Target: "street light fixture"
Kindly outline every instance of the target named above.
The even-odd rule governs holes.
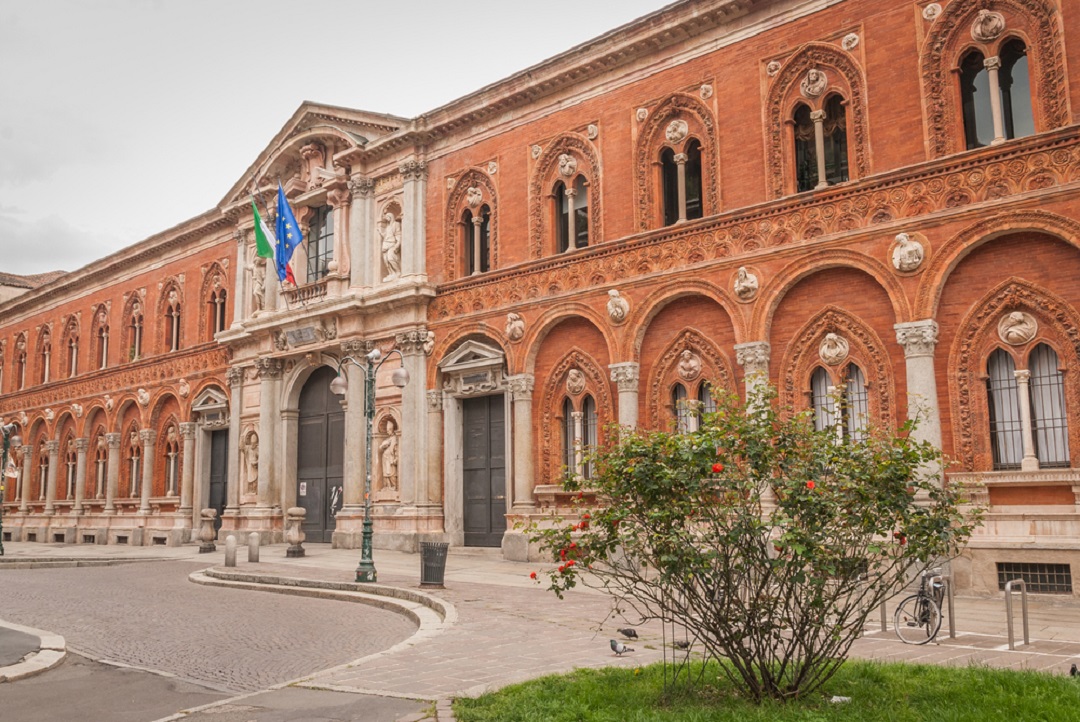
[[[331,392],[342,397],[348,390],[348,381],[343,369],[348,363],[362,370],[365,375],[365,386],[364,409],[366,432],[364,497],[364,515],[362,535],[362,555],[356,571],[356,582],[377,582],[377,575],[372,556],[371,488],[372,480],[372,447],[373,421],[375,413],[375,382],[378,369],[396,352],[404,364],[404,357],[398,349],[394,349],[384,358],[379,349],[374,349],[363,357],[366,363],[351,356],[345,356],[338,362],[337,375],[330,385]],[[402,366],[392,372],[391,382],[399,388],[404,388],[409,381],[409,372]]]
[[[0,556],[4,556],[3,539],[3,503],[6,498],[6,487],[8,479],[18,479],[13,463],[9,469],[9,450],[12,443],[19,444],[21,440],[16,433],[17,427],[13,422],[5,425],[0,425],[0,437],[2,437],[2,447],[0,447]]]

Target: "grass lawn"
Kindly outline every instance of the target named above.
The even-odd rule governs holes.
[[[545,677],[472,699],[458,699],[453,705],[458,722],[614,722],[736,720],[740,722],[843,720],[855,722],[923,720],[937,722],[961,721],[988,722],[997,720],[1075,722],[1080,719],[1080,678],[1033,672],[1018,672],[977,667],[958,668],[848,661],[820,693],[805,700],[786,704],[766,703],[759,706],[739,698],[713,662],[706,668],[701,682],[692,691],[680,682],[679,691],[665,698],[662,665],[630,669],[578,670],[570,674]],[[833,695],[852,697],[850,702],[837,704],[828,702]]]

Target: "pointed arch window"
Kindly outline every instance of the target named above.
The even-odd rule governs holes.
[[[129,324],[130,331],[129,361],[136,361],[142,358],[144,318],[141,305],[137,303],[133,305]]]
[[[576,413],[571,399],[567,397],[563,404],[563,427],[562,431],[563,443],[563,464],[569,474],[576,473],[577,463],[577,433],[575,427],[575,417]]]
[[[490,271],[490,232],[491,210],[487,204],[482,204],[474,215],[471,209],[464,210],[462,217],[463,241],[466,251],[466,265],[467,275],[473,275]]]
[[[179,440],[175,427],[170,427],[166,433],[166,442],[164,446],[166,486],[165,492],[166,496],[175,496],[177,493],[179,477],[179,461],[180,457]]]
[[[180,350],[181,338],[181,304],[178,292],[174,289],[169,293],[164,320],[166,333],[165,341],[168,351],[173,352]]]
[[[141,466],[142,448],[137,431],[132,430],[129,435],[128,453],[129,473],[129,498],[137,498],[140,494],[141,474],[142,464]]]
[[[22,348],[17,349],[17,358],[16,356],[18,388],[20,390],[25,389],[26,385],[27,355],[25,348],[25,339],[21,344]]]
[[[51,338],[47,330],[42,336],[40,356],[40,363],[41,367],[39,380],[41,384],[49,383],[51,372]]]
[[[333,259],[333,242],[334,238],[333,215],[333,209],[329,206],[320,206],[312,210],[312,216],[308,223],[307,246],[307,282],[312,283],[326,276],[329,271],[329,264]]]
[[[207,301],[207,310],[208,322],[206,326],[209,330],[209,336],[208,341],[213,340],[214,335],[225,330],[226,326],[226,305],[227,293],[224,288],[217,288],[211,292]]]
[[[828,373],[824,368],[819,366],[813,372],[811,378],[811,405],[813,410],[815,430],[819,431],[834,428],[836,421],[834,397],[832,384]]]
[[[1027,51],[1024,42],[1018,38],[1011,38],[1002,45],[998,56],[986,57],[976,49],[968,53],[960,60],[960,84],[966,147],[970,149],[1001,143],[1008,139],[1027,136],[1035,133]]]
[[[793,130],[796,170],[797,192],[822,188],[849,180],[848,161],[846,108],[844,99],[839,94],[832,94],[825,102],[824,108],[812,111],[808,105],[801,103],[796,106],[793,117]]]
[[[69,439],[66,446],[65,460],[66,464],[66,494],[64,498],[69,500],[74,498],[77,466],[77,453],[74,440]]]
[[[46,497],[49,463],[49,458],[48,447],[43,439],[39,446],[38,452],[39,458],[39,491],[38,500],[44,500]]]
[[[1022,427],[1015,364],[1012,357],[1002,349],[997,349],[990,355],[987,365],[987,385],[991,449],[994,470],[1020,469],[1023,456]]]
[[[1068,438],[1068,418],[1065,407],[1064,380],[1057,353],[1047,344],[1039,344],[1032,351],[1028,364],[1031,373],[1030,384],[1031,412],[1035,449],[1040,468],[1051,468],[1068,467],[1070,462]]]
[[[844,437],[857,442],[865,440],[868,428],[869,414],[869,397],[865,375],[859,366],[853,364],[848,367],[844,396]]]
[[[1005,137],[1010,139],[1024,137],[1035,133],[1032,109],[1028,59],[1026,46],[1021,39],[1013,38],[1003,45],[999,54],[1001,65],[999,76],[999,82],[1001,91],[1003,120]]]
[[[102,429],[97,436],[95,451],[95,468],[96,472],[95,485],[95,499],[103,499],[108,456],[108,446],[104,431]]]
[[[993,115],[990,94],[990,76],[983,54],[977,50],[973,50],[964,56],[960,63],[960,83],[966,145],[968,150],[989,145],[994,139]]]
[[[715,413],[717,409],[716,400],[713,395],[713,390],[711,384],[704,381],[699,385],[697,399],[700,405],[699,408],[702,413]]]
[[[579,175],[570,187],[561,181],[554,185],[552,197],[555,208],[555,229],[558,251],[562,252],[588,246],[589,240],[588,194],[584,177]]]
[[[107,324],[103,324],[99,326],[97,334],[97,354],[98,368],[103,369],[107,368],[108,359],[109,337],[109,328]]]
[[[703,217],[703,197],[701,143],[693,138],[686,143],[684,152],[678,153],[670,147],[665,147],[660,154],[661,182],[665,225],[672,225],[680,221],[697,219]]]
[[[582,402],[582,435],[580,444],[583,457],[580,466],[582,477],[587,480],[592,479],[594,474],[594,464],[590,457],[597,445],[598,421],[596,403],[591,395],[586,395]]]

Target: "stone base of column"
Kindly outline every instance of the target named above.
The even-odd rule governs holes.
[[[394,514],[373,510],[373,534],[372,541],[374,549],[385,549],[414,553],[419,551],[421,541],[446,541],[440,507],[429,509],[418,507],[399,508]],[[336,517],[337,525],[332,537],[333,548],[360,549],[362,540],[363,511],[356,515],[344,513],[344,508]]]
[[[539,544],[530,541],[530,533],[522,529],[515,529],[511,528],[505,532],[502,539],[501,548],[503,557],[510,561],[528,562],[537,561],[551,561],[550,556],[542,553]]]

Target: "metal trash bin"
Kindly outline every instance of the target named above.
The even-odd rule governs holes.
[[[427,587],[444,588],[444,581],[446,561],[449,544],[445,542],[421,542],[421,587]]]

